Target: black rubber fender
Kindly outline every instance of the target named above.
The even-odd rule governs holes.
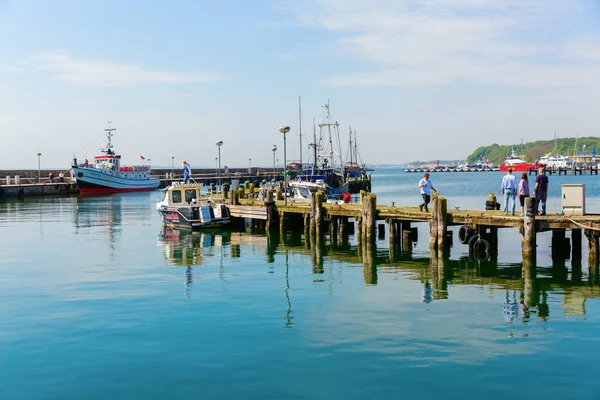
[[[474,259],[478,261],[482,261],[488,259],[491,254],[491,245],[489,241],[483,238],[479,235],[473,235],[469,240],[468,245],[469,251],[469,255]]]
[[[474,233],[474,230],[468,225],[464,225],[462,226],[461,226],[458,232],[458,236],[460,244],[467,244]]]

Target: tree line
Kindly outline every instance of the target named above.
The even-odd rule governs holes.
[[[549,153],[553,155],[572,156],[576,153],[581,151],[590,152],[600,151],[600,138],[594,137],[582,137],[578,138],[564,138],[556,139],[556,149],[554,140],[547,140],[531,142],[521,144],[501,145],[495,143],[489,146],[482,146],[478,148],[470,155],[466,158],[468,163],[475,163],[481,160],[496,164],[502,163],[511,153],[513,149],[517,155],[523,156],[525,161],[534,162],[543,156]]]

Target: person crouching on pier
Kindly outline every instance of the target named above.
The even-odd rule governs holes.
[[[433,187],[430,179],[429,178],[429,173],[425,173],[424,178],[420,180],[419,185],[420,190],[422,197],[424,201],[419,207],[422,212],[424,207],[426,212],[429,212],[428,207],[429,202],[430,204],[431,196],[431,190],[437,192],[437,190]]]
[[[505,201],[504,208],[504,214],[507,215],[508,213],[508,208],[510,199],[512,199],[512,215],[516,214],[515,213],[515,209],[516,181],[515,177],[512,173],[513,169],[509,168],[506,175],[503,178],[501,187],[502,193],[504,196]]]
[[[520,217],[524,217],[524,211],[525,199],[529,197],[530,195],[528,179],[527,173],[523,172],[521,176],[521,179],[518,185],[517,191],[518,191],[520,201],[521,211]]]

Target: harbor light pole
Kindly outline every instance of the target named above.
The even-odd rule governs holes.
[[[286,165],[287,161],[286,160],[286,134],[290,131],[290,127],[285,125],[281,125],[278,130],[283,134],[284,140],[284,162],[283,166],[284,182],[284,205],[287,206],[287,182]]]
[[[41,153],[37,153],[38,159],[38,183],[41,183]]]
[[[249,167],[248,172],[251,176],[252,174],[251,159],[250,157],[249,160]]]
[[[174,170],[174,159],[175,157],[173,156],[171,157],[172,161],[172,169],[171,178],[173,178]]]
[[[273,145],[271,151],[272,149],[273,155],[273,167],[275,173],[276,167],[275,160],[276,155],[277,147],[276,145]]]
[[[221,177],[220,173],[221,165],[221,161],[220,148],[223,144],[223,141],[219,140],[220,141],[216,141],[216,143],[218,150],[218,169],[217,173],[218,179],[218,186],[221,186]]]

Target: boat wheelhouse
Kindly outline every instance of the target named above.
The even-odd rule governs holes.
[[[201,197],[202,184],[182,184],[178,182],[174,183],[162,191],[161,199],[156,203],[156,208],[166,226],[186,229],[200,229],[212,227],[227,226],[230,222],[230,214],[226,205],[214,200]]]

